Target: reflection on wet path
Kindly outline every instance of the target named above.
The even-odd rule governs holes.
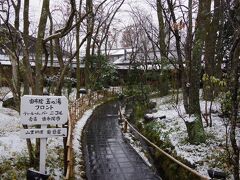
[[[116,102],[114,102],[103,105],[97,109],[89,119],[89,124],[87,125],[84,137],[85,145],[86,143],[85,153],[87,172],[87,178],[90,180],[147,180],[160,179],[144,162],[131,146],[124,141],[121,131],[118,124],[118,107]]]

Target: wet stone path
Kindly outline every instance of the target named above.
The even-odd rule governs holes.
[[[112,102],[101,106],[98,108],[96,110],[90,118],[88,122],[89,122],[85,130],[84,135],[85,151],[84,149],[86,164],[86,172],[88,180],[154,180],[160,179],[153,171],[153,170],[146,165],[142,159],[130,145],[124,141],[120,128],[118,124],[118,106],[116,102]]]

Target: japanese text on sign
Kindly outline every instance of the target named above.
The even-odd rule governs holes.
[[[20,134],[22,138],[40,138],[57,137],[66,137],[67,135],[67,128],[48,128],[46,129],[25,129],[21,130],[21,133]]]
[[[68,101],[66,97],[62,96],[36,96],[26,95],[21,98],[21,114],[20,112],[21,118],[21,123],[30,125],[37,124],[63,124],[67,122],[68,110]]]

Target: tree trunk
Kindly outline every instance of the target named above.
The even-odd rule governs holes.
[[[14,9],[15,13],[14,26],[18,31],[19,29],[19,25],[20,15],[21,1],[22,0],[19,0],[15,3],[14,1],[13,4]]]
[[[230,54],[231,67],[229,87],[230,87],[231,95],[231,107],[230,126],[230,137],[231,145],[233,150],[233,154],[232,161],[234,173],[234,178],[235,180],[239,180],[239,159],[240,147],[238,147],[236,136],[237,125],[239,109],[239,78],[240,70],[239,72],[240,67],[240,63],[239,59],[240,55],[240,33],[236,29],[235,34],[235,38],[236,38],[233,44]]]
[[[204,44],[205,22],[206,15],[207,11],[206,4],[208,3],[204,0],[200,0],[199,2],[199,6],[197,18],[196,24],[197,23],[194,42],[193,43],[193,47],[192,58],[190,62],[189,73],[189,111],[189,115],[193,115],[195,119],[190,126],[187,122],[186,125],[189,133],[189,141],[192,143],[199,144],[197,143],[205,142],[206,139],[203,127],[199,99],[200,80],[201,78],[201,66],[202,48]],[[194,132],[196,133],[191,133],[192,130],[196,131]]]
[[[76,99],[80,98],[80,92],[81,82],[80,61],[80,54],[81,53],[77,52],[76,57],[76,67],[77,65],[76,70],[77,86],[77,92]],[[80,43],[80,39],[79,41],[80,35],[80,24],[76,26],[76,47],[79,47]],[[79,14],[76,15],[76,23],[78,20],[81,16],[82,0],[81,0],[79,4]]]
[[[43,2],[40,19],[38,28],[38,32],[36,44],[35,50],[36,48],[35,61],[35,78],[37,78],[37,80],[35,82],[35,91],[36,95],[42,95],[43,89],[43,83],[42,66],[43,62],[42,61],[42,57],[44,52],[43,49],[43,41],[45,34],[46,25],[49,11],[49,0],[44,0]],[[36,139],[36,150],[35,152],[36,161],[35,163],[37,167],[39,163],[40,147],[40,140],[38,139]]]
[[[23,77],[24,89],[24,94],[30,94],[29,88],[31,87],[34,94],[34,85],[33,81],[32,70],[29,61],[29,44],[28,40],[29,32],[29,0],[25,0],[24,3],[24,7],[23,18],[24,22],[23,33],[24,46],[23,53],[24,53],[23,64],[24,68],[23,73],[24,79]]]
[[[199,7],[197,19],[196,23],[196,27],[195,38],[193,44],[193,50],[192,54],[193,56],[191,62],[190,69],[190,73],[189,80],[190,78],[189,95],[189,113],[190,115],[194,114],[196,115],[200,115],[199,93],[200,86],[201,72],[201,64],[202,52],[202,48],[204,44],[204,35],[206,31],[205,28],[205,22],[206,14],[208,13],[207,6],[207,1],[203,0],[199,0]]]
[[[53,68],[54,60],[54,48],[53,44],[54,42],[51,38],[50,43],[50,76],[53,76],[54,74],[54,66]],[[49,35],[52,35],[53,33],[53,21],[51,13],[49,13],[49,23],[50,21]],[[52,89],[51,88],[51,84],[49,84],[49,94]]]
[[[18,94],[17,96],[18,92],[17,94],[18,90],[18,84],[19,80],[18,75],[19,73],[18,72],[17,57],[12,57],[14,56],[10,57],[11,61],[12,69],[12,82],[14,90],[13,94],[15,94],[14,96],[16,99],[14,100],[18,101],[17,99],[19,98],[17,98]]]
[[[4,83],[3,79],[4,75],[3,77],[3,68],[1,62],[0,65],[0,87],[4,86],[3,85],[3,81]]]
[[[90,72],[89,65],[90,67],[89,61],[91,53],[91,40],[94,26],[93,23],[94,25],[93,4],[92,0],[86,0],[86,12],[89,13],[87,19],[87,33],[91,33],[90,34],[87,39],[86,51],[85,62],[85,85],[88,89],[89,85],[90,84],[88,84],[90,80],[89,79]]]
[[[231,105],[230,126],[230,139],[233,152],[232,153],[232,160],[234,175],[234,180],[238,180],[240,179],[239,172],[239,157],[240,149],[239,144],[237,144],[236,130],[238,129],[237,126],[237,122],[239,119],[239,93],[240,87],[239,89],[240,83],[239,85],[240,71],[240,21],[238,17],[240,17],[240,4],[239,0],[235,0],[233,4],[232,13],[234,13],[234,16],[230,16],[231,19],[228,21],[231,21],[234,30],[233,37],[233,44],[229,53],[230,67],[228,70],[229,79],[228,86],[231,93]]]
[[[189,108],[189,100],[188,98],[189,94],[188,89],[189,91],[187,84],[187,74],[186,69],[184,66],[182,54],[181,45],[181,37],[179,33],[179,29],[177,28],[173,28],[172,31],[175,37],[176,48],[177,54],[177,58],[179,66],[178,70],[180,78],[181,78],[181,83],[183,94],[183,103],[186,111],[188,114]],[[173,23],[174,24],[176,25],[177,24],[177,20],[174,12],[174,8],[172,2],[169,0],[167,0],[168,5],[170,12]],[[171,26],[171,24],[168,25]]]
[[[34,87],[32,75],[32,70],[29,61],[29,50],[28,52],[29,45],[28,41],[29,31],[29,0],[25,0],[24,3],[23,22],[24,20],[23,35],[23,39],[24,45],[23,49],[24,53],[23,63],[24,67],[24,76],[23,80],[24,86],[24,94],[30,94],[29,88],[32,87],[32,90],[34,90]],[[31,141],[31,139],[26,139],[29,156],[30,162],[30,164],[34,166],[35,159],[34,154],[33,147]],[[26,129],[29,128],[25,125],[22,126]]]
[[[77,93],[76,98],[78,99],[80,96],[81,78],[80,65],[80,56],[79,51],[76,56],[76,63],[77,67],[76,70],[77,86]],[[80,28],[78,25],[76,28],[76,45],[78,48],[80,43],[79,41],[80,35],[79,37],[80,33],[79,35]]]
[[[211,1],[207,1],[207,6],[206,4],[207,12],[206,24],[209,24],[206,29],[205,44],[205,54],[204,58],[205,62],[205,73],[207,76],[208,77],[206,81],[202,82],[204,83],[203,90],[204,99],[210,101],[212,101],[214,97],[214,85],[212,81],[211,83],[210,77],[217,76],[215,75],[216,69],[215,53],[216,45],[217,35],[219,20],[219,10],[220,0],[215,0],[214,3],[214,14],[212,20],[211,19]]]
[[[195,117],[197,116],[193,117],[194,119],[194,121],[189,122],[187,121],[185,122],[187,129],[189,141],[191,144],[195,144],[204,143],[206,139],[205,136],[204,131],[200,129],[203,129],[202,123],[201,116]]]
[[[30,165],[33,166],[34,166],[35,162],[34,153],[32,144],[30,139],[26,139],[27,143],[27,147],[29,155]],[[27,125],[23,125],[24,130],[25,129],[28,129],[28,126]]]
[[[157,14],[159,26],[157,27],[159,27],[159,31],[158,40],[160,46],[160,50],[161,58],[166,57],[167,55],[166,49],[166,45],[165,41],[166,37],[164,31],[165,26],[164,24],[163,15],[162,8],[162,4],[161,0],[157,0],[156,5],[157,3]]]
[[[13,2],[14,11],[15,13],[14,26],[16,30],[14,37],[12,37],[12,49],[11,49],[14,53],[14,57],[12,60],[12,72],[13,78],[12,78],[14,90],[13,95],[14,93],[14,100],[16,104],[16,110],[20,111],[20,99],[21,93],[20,72],[19,57],[17,53],[18,53],[19,49],[17,42],[18,40],[18,34],[17,36],[19,29],[19,21],[21,4],[21,0],[20,0],[16,2]]]
[[[200,109],[199,98],[200,79],[201,67],[201,57],[202,53],[201,51],[203,44],[203,27],[196,27],[196,32],[193,50],[193,52],[189,53],[188,57],[187,68],[184,67],[182,55],[181,44],[181,37],[179,33],[179,28],[173,28],[172,31],[175,37],[176,41],[177,57],[179,65],[179,70],[181,78],[182,87],[184,104],[186,111],[189,115],[193,115],[194,119],[190,122],[186,122],[188,133],[189,141],[193,144],[198,144],[204,142],[206,138],[205,135],[202,122]],[[172,2],[173,1],[167,0],[168,5],[172,20],[174,25],[177,25],[177,22]],[[200,22],[203,21],[203,14],[202,16],[203,10],[204,0],[199,2],[199,12],[197,22],[201,24]],[[189,22],[190,27],[188,27],[188,33],[189,39],[186,39],[189,41],[188,48],[189,51],[192,51],[191,44],[192,36],[192,32],[191,20]],[[192,1],[189,1],[190,13],[189,19],[192,17]],[[187,78],[189,78],[189,82],[188,84]]]
[[[192,11],[193,7],[192,0],[189,0],[188,3],[188,18],[187,33],[186,42],[184,47],[185,57],[186,68],[182,67],[183,71],[181,78],[183,95],[183,102],[185,110],[188,115],[189,112],[189,82],[190,82],[189,78],[191,75],[189,70],[190,70],[191,63],[192,59],[192,46],[193,42],[192,23]]]
[[[35,81],[36,83],[36,87],[35,93],[38,95],[42,95],[43,87],[43,76],[41,71],[43,62],[42,61],[42,57],[44,52],[43,49],[43,41],[45,34],[46,25],[49,11],[49,0],[44,0],[43,2],[41,14],[38,28],[38,32],[36,44],[35,64],[36,68],[36,76],[38,79],[39,80]]]
[[[225,19],[224,14],[224,9],[223,11],[224,4],[221,0],[219,4],[216,4],[216,9],[218,5],[218,9],[216,11],[216,16],[218,16],[218,21],[219,21],[217,29],[219,30],[219,32],[217,38],[215,53],[216,54],[215,61],[216,65],[215,70],[215,76],[221,80],[223,75],[222,68],[224,53],[223,39],[224,23]],[[215,87],[215,91],[216,97],[219,94],[220,90],[216,88]],[[218,0],[216,0],[216,3],[218,3]]]

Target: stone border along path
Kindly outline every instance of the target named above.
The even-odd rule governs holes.
[[[83,143],[84,147],[84,153],[86,164],[86,175],[88,180],[154,180],[161,179],[150,167],[146,165],[144,161],[128,143],[124,139],[122,133],[118,124],[118,102],[111,102],[106,104],[102,105],[95,110],[93,114],[89,119],[84,131]]]

